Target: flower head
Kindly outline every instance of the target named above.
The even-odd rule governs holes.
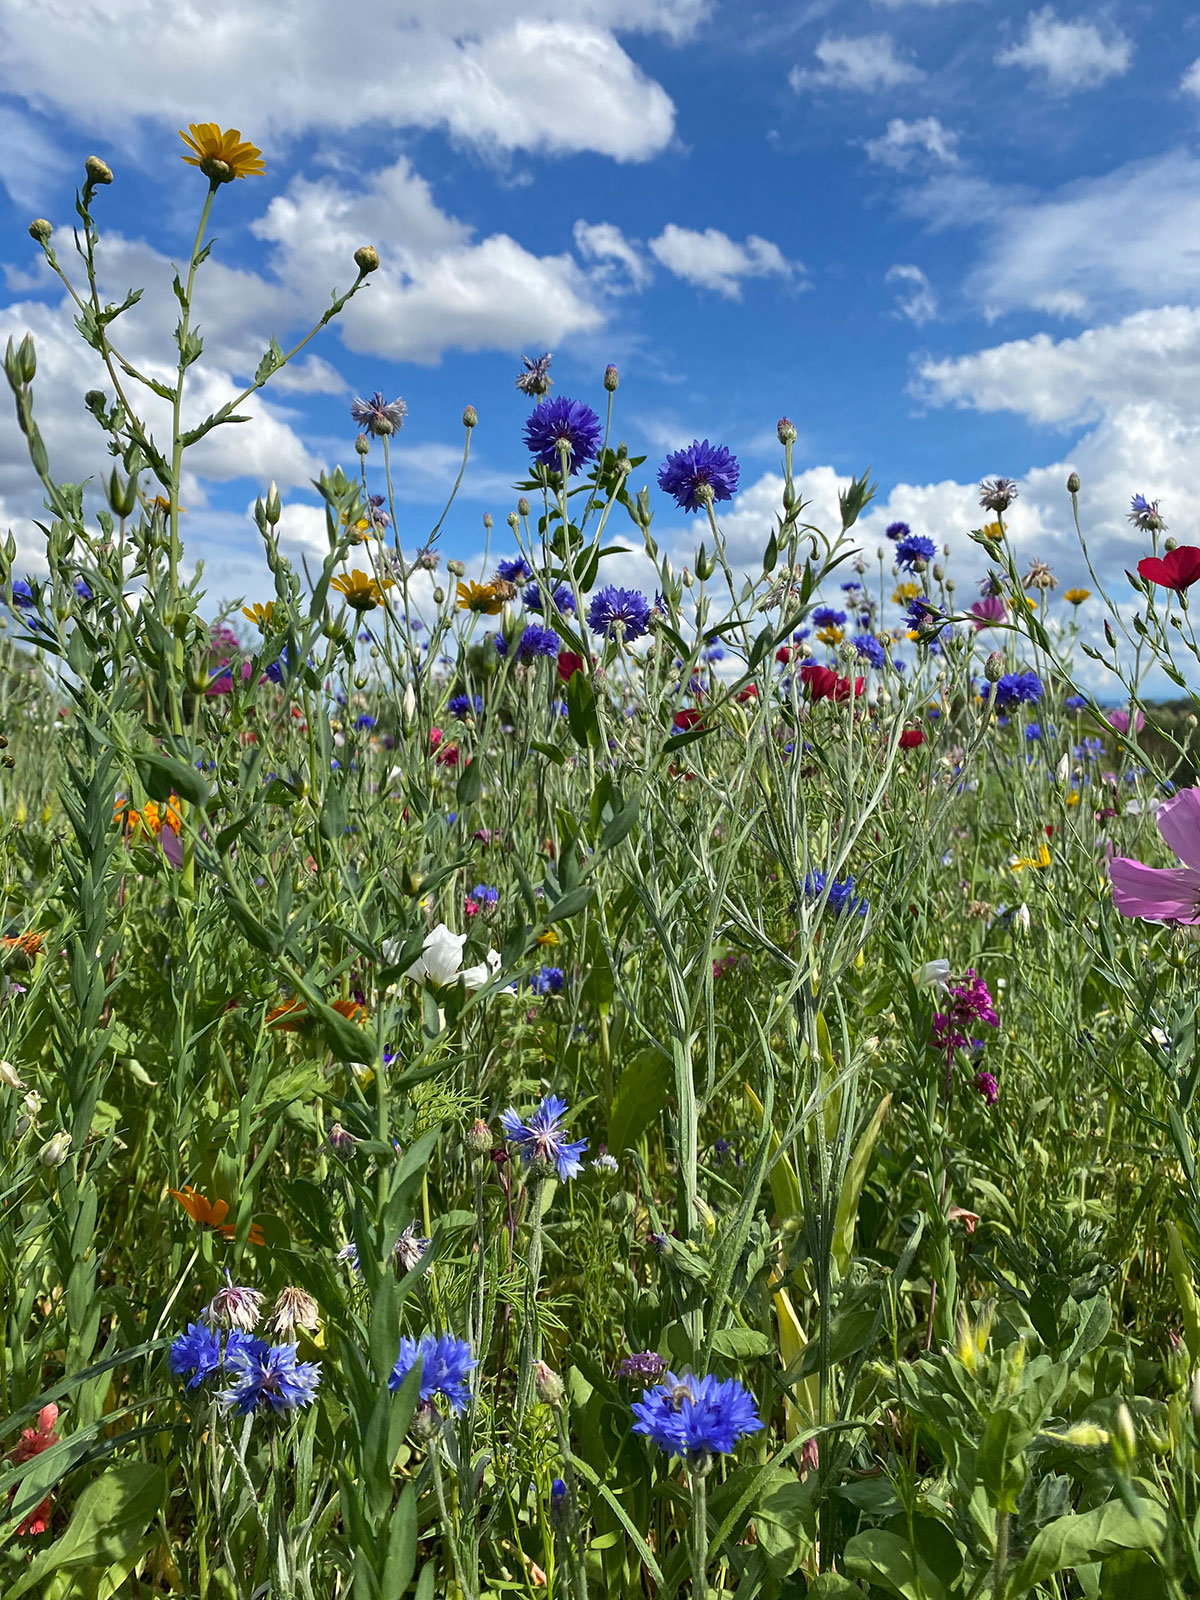
[[[50,1402],[38,1412],[36,1427],[23,1429],[19,1438],[5,1458],[11,1465],[20,1465],[60,1442],[55,1427],[59,1414],[58,1406]],[[16,1530],[18,1536],[44,1533],[49,1525],[52,1514],[52,1497],[48,1493],[19,1524]],[[15,1485],[9,1492],[9,1505],[15,1498],[17,1490]]]
[[[207,1321],[189,1324],[185,1332],[174,1339],[169,1352],[169,1362],[172,1373],[178,1377],[187,1377],[187,1388],[195,1388],[219,1370],[221,1363],[221,1333]]]
[[[266,632],[272,624],[274,607],[275,602],[265,602],[242,608],[242,614],[249,620],[256,623],[262,631]]]
[[[998,1026],[999,1019],[985,981],[977,976],[975,969],[971,968],[958,983],[945,985],[943,1003],[947,1009],[934,1015],[932,1041],[933,1047],[948,1054],[956,1049],[965,1049],[970,1041],[970,1030],[980,1023],[994,1027]]]
[[[229,1204],[222,1199],[212,1202],[186,1184],[182,1192],[171,1189],[167,1192],[179,1201],[191,1219],[199,1225],[212,1227],[228,1240],[236,1237],[236,1227],[231,1224],[224,1224],[224,1220],[229,1210]],[[249,1242],[257,1246],[265,1243],[264,1235],[258,1225],[253,1223],[248,1236]]]
[[[647,1391],[631,1408],[637,1418],[633,1431],[647,1436],[668,1454],[696,1458],[733,1452],[740,1438],[762,1428],[754,1397],[734,1379],[721,1381],[710,1375],[698,1378],[689,1372],[679,1376],[668,1370],[663,1383]]]
[[[359,613],[373,609],[382,603],[384,598],[383,591],[394,586],[391,578],[378,579],[354,568],[349,574],[340,574],[331,580],[330,587],[344,595],[346,603]]]
[[[234,1351],[232,1335],[226,1350],[226,1366],[233,1376],[233,1383],[218,1396],[223,1404],[246,1416],[256,1410],[267,1410],[278,1413],[305,1407],[314,1401],[320,1380],[320,1363],[298,1362],[296,1345],[270,1346],[257,1339],[244,1339]]]
[[[602,428],[598,415],[585,403],[560,396],[542,402],[531,413],[524,431],[525,443],[535,459],[543,465],[556,470],[562,466],[560,446],[568,447],[568,470],[575,473],[581,465],[597,457],[602,437]]]
[[[641,592],[609,585],[595,593],[588,610],[587,619],[592,630],[611,638],[619,631],[628,642],[646,633],[652,609],[649,600]]]
[[[547,373],[553,356],[548,352],[535,359],[522,356],[524,371],[515,379],[515,386],[526,395],[539,397],[547,393],[553,382]]]
[[[417,1342],[407,1336],[401,1338],[398,1358],[388,1382],[389,1389],[396,1392],[419,1359],[421,1366],[419,1397],[422,1402],[428,1402],[438,1395],[444,1396],[453,1411],[458,1413],[464,1410],[470,1399],[469,1374],[477,1364],[468,1343],[451,1335],[426,1333]]]
[[[804,895],[810,901],[817,901],[825,894],[828,909],[833,915],[851,914],[866,915],[868,907],[867,900],[854,896],[854,879],[848,874],[845,880],[829,880],[824,872],[817,871],[806,874],[803,884]]]
[[[886,536],[893,541],[899,541],[909,536],[911,530],[908,524],[902,521],[895,521],[887,526],[885,530]]]
[[[1138,561],[1138,573],[1146,581],[1169,589],[1177,593],[1183,593],[1200,578],[1200,546],[1181,545],[1169,551],[1162,557],[1147,557]]]
[[[979,503],[985,509],[1001,514],[1018,498],[1018,487],[1016,481],[1003,477],[983,481],[979,485]]]
[[[400,1268],[406,1273],[413,1271],[419,1266],[430,1243],[430,1239],[417,1235],[416,1222],[410,1222],[400,1235],[393,1248],[393,1255]]]
[[[351,419],[366,433],[376,437],[388,436],[398,431],[402,426],[408,410],[406,402],[400,396],[388,403],[381,392],[376,391],[366,399],[356,397],[351,403]]]
[[[974,620],[974,626],[976,631],[1004,622],[1006,615],[1006,606],[1003,599],[994,595],[988,595],[973,603],[969,608],[970,613]]]
[[[189,134],[179,130],[180,136],[193,153],[182,156],[184,162],[199,168],[214,186],[238,178],[261,175],[265,172],[261,151],[251,143],[242,141],[240,131],[236,129],[222,131],[216,123],[189,124]]]
[[[658,486],[673,498],[681,509],[694,513],[709,496],[696,493],[703,485],[711,490],[711,500],[717,502],[731,499],[738,486],[740,469],[737,460],[726,447],[712,444],[706,439],[693,441],[691,445],[669,454],[660,467],[658,475]]]
[[[1057,580],[1054,576],[1049,564],[1042,560],[1034,558],[1030,563],[1028,570],[1021,580],[1022,584],[1026,588],[1048,589],[1052,590],[1057,587]]]
[[[1081,587],[1072,587],[1064,591],[1063,599],[1074,607],[1080,606],[1090,598],[1091,591]]]
[[[895,549],[895,559],[901,568],[907,570],[916,570],[919,562],[927,563],[933,560],[936,554],[936,547],[931,539],[927,537],[909,533],[898,542]]]
[[[1041,681],[1034,672],[1003,674],[995,684],[985,684],[982,693],[984,700],[992,699],[997,711],[1006,712],[1021,704],[1030,704],[1038,702],[1042,698],[1043,688]]]
[[[465,582],[459,581],[456,589],[458,609],[485,615],[496,615],[504,608],[505,596],[494,583],[481,584],[472,579]]]
[[[853,641],[855,649],[860,658],[865,659],[874,669],[881,670],[885,666],[886,658],[884,648],[880,641],[873,633],[863,633],[856,636]]]
[[[245,1331],[252,1331],[259,1323],[264,1295],[259,1291],[249,1287],[235,1285],[230,1274],[226,1268],[226,1284],[217,1291],[203,1313],[204,1320],[211,1324],[239,1328]]]
[[[300,1287],[287,1286],[279,1293],[264,1327],[285,1341],[290,1340],[298,1327],[314,1333],[319,1329],[320,1323],[319,1309],[313,1297]]]
[[[1155,819],[1162,838],[1184,865],[1172,868],[1155,868],[1133,859],[1117,857],[1108,864],[1114,905],[1121,916],[1156,922],[1177,922],[1186,926],[1200,925],[1200,786],[1180,790],[1160,806]]]
[[[529,579],[532,575],[529,565],[523,556],[499,560],[496,569],[496,577],[502,581],[517,584],[522,583]]]
[[[567,584],[559,584],[554,589],[551,597],[554,607],[562,614],[573,614],[575,610],[575,600],[573,592]],[[540,613],[543,611],[543,591],[536,582],[530,582],[522,593],[522,599],[525,609]]]
[[[501,1122],[505,1138],[516,1145],[525,1164],[531,1167],[535,1162],[544,1168],[554,1168],[561,1180],[565,1181],[577,1175],[583,1167],[580,1158],[587,1146],[587,1140],[568,1141],[559,1123],[567,1110],[566,1103],[553,1094],[547,1094],[527,1123],[522,1123],[516,1109],[510,1108],[503,1113]]]
[[[540,657],[557,659],[561,643],[559,636],[554,630],[537,624],[529,624],[524,628],[517,646],[517,660],[528,663]]]
[[[1148,501],[1144,495],[1137,493],[1131,497],[1131,509],[1126,518],[1141,531],[1146,532],[1165,531],[1167,526],[1160,513],[1158,500]]]
[[[553,966],[542,966],[539,970],[530,980],[530,985],[535,993],[542,996],[561,993],[565,983],[565,976],[562,968]]]
[[[998,1084],[994,1075],[986,1071],[980,1071],[975,1075],[974,1086],[989,1107],[995,1104],[998,1099]]]
[[[639,1379],[645,1384],[651,1384],[661,1377],[667,1369],[667,1362],[655,1352],[651,1351],[636,1352],[621,1360],[617,1368],[617,1376]]]

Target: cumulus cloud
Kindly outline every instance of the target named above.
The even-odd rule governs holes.
[[[618,32],[658,33],[685,39],[707,11],[707,0],[584,0],[565,21],[553,0],[526,0],[500,9],[481,0],[395,0],[384,8],[348,8],[329,0],[295,0],[285,14],[266,0],[213,0],[201,7],[163,7],[154,0],[114,0],[104,7],[72,5],[68,25],[48,25],[46,8],[35,0],[0,0],[5,49],[0,62],[0,87],[78,123],[128,128],[139,117],[177,125],[180,105],[225,125],[245,127],[262,144],[318,129],[345,131],[370,127],[441,127],[458,138],[503,151],[597,151],[621,161],[645,160],[665,147],[674,133],[674,106],[662,87],[644,74],[618,42]],[[130,65],[128,40],[138,40],[136,71]]]
[[[646,287],[652,279],[652,271],[638,247],[626,237],[618,225],[610,223],[591,224],[579,219],[574,225],[573,235],[577,250],[584,259],[599,263],[603,266],[623,268],[627,286],[637,289]],[[606,286],[617,287],[622,275],[608,270],[604,275]]]
[[[917,325],[921,326],[935,319],[938,311],[937,297],[927,276],[918,266],[910,264],[894,264],[885,275],[885,283],[900,286],[896,295],[896,313]]]
[[[898,86],[924,76],[914,63],[897,56],[894,41],[888,33],[856,36],[824,36],[813,50],[818,65],[814,68],[794,67],[789,76],[789,85],[797,92],[810,86],[861,91],[871,91]]]
[[[958,163],[956,150],[957,136],[953,131],[945,128],[938,118],[932,116],[913,120],[898,118],[891,119],[884,134],[866,141],[864,147],[870,159],[898,170],[907,168],[922,155],[935,162],[951,165]]]
[[[1018,43],[996,54],[997,65],[1021,67],[1040,74],[1050,91],[1062,93],[1097,87],[1113,77],[1123,75],[1132,63],[1133,45],[1126,36],[1114,28],[1104,32],[1091,21],[1061,21],[1051,7],[1029,14],[1024,36]]]
[[[777,245],[756,235],[748,235],[742,244],[712,226],[702,231],[669,224],[649,244],[649,249],[657,261],[674,275],[699,287],[708,288],[730,299],[740,298],[742,280],[749,277],[774,276],[790,279],[796,266],[784,257]]]

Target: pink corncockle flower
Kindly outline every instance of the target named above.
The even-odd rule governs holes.
[[[1006,620],[1006,605],[1001,597],[989,594],[972,604],[969,608],[976,632]]]
[[[1126,710],[1113,710],[1108,713],[1108,721],[1113,730],[1120,735],[1128,734],[1131,723],[1130,713]],[[1135,730],[1140,733],[1145,725],[1145,717],[1143,712],[1138,709],[1134,723]]]
[[[1108,865],[1115,909],[1126,918],[1200,926],[1200,787],[1184,789],[1160,806],[1156,820],[1163,839],[1184,865],[1176,868],[1154,868],[1132,858],[1116,857]]]

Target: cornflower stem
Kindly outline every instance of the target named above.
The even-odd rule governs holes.
[[[1008,1559],[1010,1520],[1010,1512],[1001,1509],[997,1514],[995,1555],[994,1556],[992,1594],[993,1600],[1001,1600],[1005,1590],[1005,1582]]]
[[[545,1176],[534,1164],[527,1186],[528,1201],[530,1208],[530,1229],[527,1259],[527,1291],[519,1357],[516,1414],[515,1421],[519,1428],[532,1396],[535,1364],[539,1357],[537,1302],[543,1254],[542,1207]]]
[[[583,1546],[577,1484],[564,1404],[560,1403],[553,1406],[556,1433],[563,1465],[563,1478],[566,1488],[570,1553],[568,1568],[575,1600],[588,1600],[585,1552]]]
[[[707,1588],[708,1546],[706,1481],[711,1462],[703,1462],[695,1466],[688,1464],[688,1475],[692,1501],[691,1551],[692,1558],[693,1600],[705,1600]]]
[[[476,1600],[476,1588],[468,1583],[461,1557],[458,1540],[449,1516],[444,1481],[441,1468],[441,1444],[440,1436],[431,1441],[429,1459],[441,1526],[444,1530],[459,1591],[465,1600]]]

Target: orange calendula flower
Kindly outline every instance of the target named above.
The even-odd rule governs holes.
[[[270,1010],[265,1019],[266,1024],[280,1031],[299,1032],[312,1020],[306,1004],[302,998],[295,996]],[[331,1003],[331,1008],[352,1022],[363,1023],[367,1017],[366,1007],[355,1001],[339,998]]]
[[[341,574],[331,580],[331,587],[343,595],[347,604],[357,611],[362,612],[373,609],[384,601],[383,590],[393,587],[393,580],[386,578],[381,582],[358,569],[354,569],[348,574]]]
[[[119,798],[114,807],[114,820],[123,825],[127,833],[131,836],[142,830],[157,837],[164,826],[177,836],[181,832],[182,818],[177,808],[178,797],[173,795],[165,806],[160,806],[157,802],[149,801],[139,810],[128,806],[128,802]]]
[[[256,623],[264,632],[269,628],[273,620],[274,602],[256,603],[252,606],[242,608],[242,614],[249,620]]]
[[[31,962],[42,952],[44,945],[43,937],[36,932],[27,931],[19,935],[2,937],[2,945],[7,952],[18,954]]]
[[[480,584],[473,580],[466,582],[458,582],[456,592],[458,609],[471,611],[478,614],[497,615],[503,608],[505,596],[497,591],[497,586],[493,584]]]
[[[229,1204],[223,1198],[212,1202],[189,1185],[185,1185],[182,1192],[171,1189],[167,1192],[179,1201],[190,1218],[199,1225],[211,1227],[228,1240],[236,1236],[236,1226],[223,1222],[229,1211]],[[265,1238],[257,1224],[252,1224],[248,1237],[250,1243],[259,1247],[265,1243]]]
[[[261,175],[265,172],[261,151],[252,144],[241,139],[240,130],[234,129],[222,131],[217,123],[189,124],[189,134],[179,130],[180,136],[194,153],[182,156],[184,163],[198,167],[214,185],[238,178]]]

